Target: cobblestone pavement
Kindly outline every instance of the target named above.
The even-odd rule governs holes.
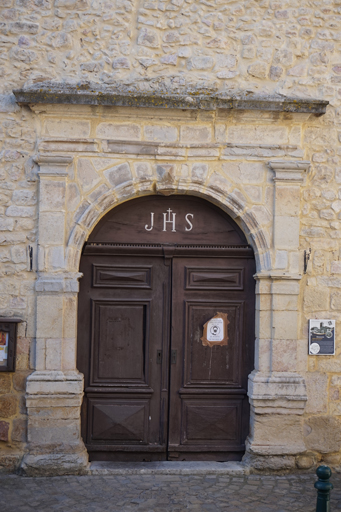
[[[214,512],[218,511],[263,512],[314,512],[316,505],[316,492],[313,486],[315,479],[314,475],[289,476],[250,476],[240,477],[207,475],[209,476],[139,475],[130,476],[82,476],[43,478],[31,478],[15,476],[0,476],[1,496],[0,512],[47,512],[58,511],[67,512],[71,511],[94,512],[146,512],[187,511]],[[333,475],[334,492],[332,490],[331,512],[341,510],[341,475]]]

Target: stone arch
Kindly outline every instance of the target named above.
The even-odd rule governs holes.
[[[185,194],[201,197],[215,204],[235,220],[244,233],[255,254],[257,273],[271,269],[271,260],[269,234],[260,224],[253,212],[243,204],[243,200],[234,192],[227,193],[217,186],[210,185],[204,186],[197,183],[186,183],[186,186],[180,184],[176,187],[171,187],[167,184],[157,183],[155,187],[146,187],[145,180],[135,180],[133,184],[131,183],[105,191],[86,210],[71,228],[66,250],[66,268],[71,271],[78,271],[83,244],[88,238],[95,225],[113,208],[126,201],[145,195],[152,195],[156,193],[167,195],[176,194]]]

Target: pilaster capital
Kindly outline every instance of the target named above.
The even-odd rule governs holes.
[[[73,156],[47,155],[43,155],[39,154],[32,160],[39,165],[39,169],[37,173],[41,177],[66,177],[68,174],[68,167],[73,161]]]
[[[272,271],[267,271],[259,272],[253,275],[253,276],[256,281],[260,280],[283,281],[289,281],[287,280],[295,281],[300,281],[302,278],[302,274],[294,273],[284,271],[270,270]]]
[[[69,293],[78,293],[79,289],[79,279],[84,275],[79,272],[55,273],[46,273],[44,272],[39,274],[35,287],[37,292],[48,294]]]
[[[268,161],[269,166],[275,173],[273,178],[275,182],[290,183],[301,184],[304,178],[304,174],[310,166],[310,161],[285,161],[277,160],[275,161]]]

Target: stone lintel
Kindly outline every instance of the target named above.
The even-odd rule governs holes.
[[[269,164],[270,168],[275,172],[274,178],[273,178],[275,182],[292,182],[300,184],[303,182],[304,172],[308,169],[310,165],[310,161],[291,161],[280,160],[276,161],[270,161]]]
[[[254,157],[255,159],[263,161],[270,157],[275,158],[279,151],[283,157],[290,157],[294,151],[296,154],[304,152],[297,146],[282,144],[243,144],[219,142],[202,143],[168,142],[134,141],[125,140],[93,139],[72,139],[52,137],[44,137],[38,143],[38,151],[46,153],[96,153],[101,152],[114,154],[119,158],[128,156],[132,158],[139,157],[143,155],[153,159],[162,160],[166,160],[170,158],[178,160],[192,158],[196,159],[202,157],[206,159],[220,159],[225,161],[239,157]]]
[[[79,272],[70,273],[55,273],[57,274],[41,273],[38,277],[35,286],[37,292],[50,294],[53,293],[78,293],[79,289],[79,279],[84,275]]]
[[[38,164],[40,168],[37,174],[41,177],[64,177],[68,175],[67,167],[73,162],[73,157],[64,155],[60,156],[52,155],[38,155],[32,160]]]
[[[184,94],[174,94],[162,90],[150,93],[133,92],[129,86],[121,85],[119,89],[97,84],[75,85],[60,83],[39,84],[23,89],[13,91],[18,104],[22,105],[39,104],[69,104],[137,107],[202,110],[214,111],[219,109],[252,110],[315,114],[320,115],[325,114],[328,101],[313,99],[284,98],[280,96],[255,96],[237,98],[214,94],[208,91],[190,91]]]

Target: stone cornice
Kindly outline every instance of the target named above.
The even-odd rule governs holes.
[[[307,170],[310,164],[310,161],[291,161],[281,160],[278,160],[274,161],[270,161],[269,164],[272,168],[274,170],[297,170],[302,171]]]
[[[325,114],[328,101],[313,99],[287,98],[280,96],[263,96],[251,95],[247,97],[229,97],[207,91],[190,92],[185,94],[168,93],[164,91],[156,91],[152,93],[142,93],[130,90],[132,87],[122,85],[118,88],[111,88],[102,84],[74,85],[62,83],[51,83],[43,85],[39,84],[25,89],[13,90],[18,105],[45,104],[69,104],[156,108],[204,110],[214,111],[218,109],[253,110],[312,114],[319,115]]]

